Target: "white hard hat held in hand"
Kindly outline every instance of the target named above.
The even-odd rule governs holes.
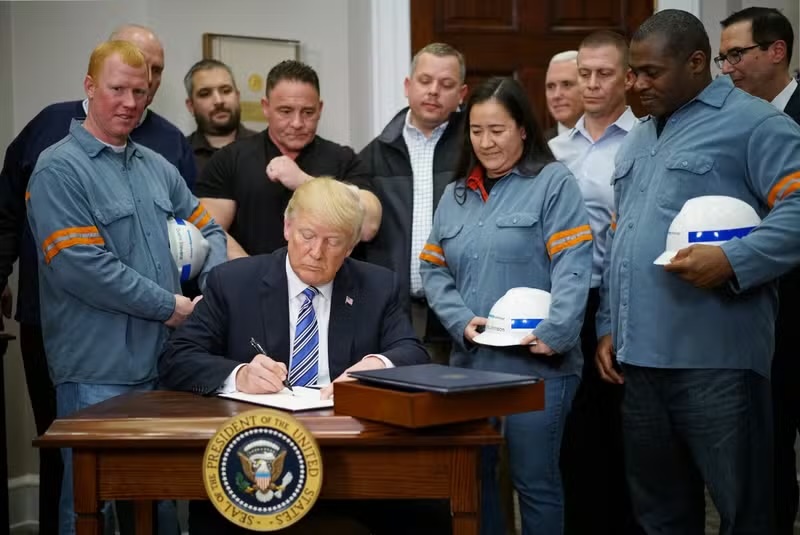
[[[520,341],[532,332],[541,321],[549,317],[551,298],[550,293],[539,289],[523,287],[509,289],[494,305],[490,311],[484,331],[474,338],[474,343],[493,346],[509,346],[520,345]]]
[[[744,237],[761,223],[761,219],[750,205],[736,198],[725,196],[700,196],[687,201],[672,222],[667,234],[665,251],[654,260],[655,265],[668,265],[678,251],[694,244],[719,245],[733,239]]]
[[[193,224],[180,218],[168,218],[167,225],[170,249],[182,282],[192,279],[200,273],[205,262],[209,248],[208,242]]]

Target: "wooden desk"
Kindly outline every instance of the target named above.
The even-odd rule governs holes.
[[[152,527],[152,499],[208,499],[202,480],[202,457],[208,441],[222,423],[231,416],[258,407],[233,401],[174,392],[144,392],[124,395],[85,409],[68,418],[56,420],[44,435],[33,443],[39,447],[67,447],[73,449],[75,511],[77,512],[77,535],[100,535],[102,526],[99,504],[105,500],[132,500],[136,502],[137,534],[150,534]],[[339,415],[330,410],[295,414],[319,442],[323,459],[323,483],[321,499],[378,499],[401,498],[451,499],[454,535],[477,535],[479,531],[479,508],[478,467],[480,446],[501,443],[501,436],[484,421],[413,431]]]

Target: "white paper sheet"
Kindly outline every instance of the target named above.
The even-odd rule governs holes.
[[[293,387],[294,395],[287,388],[275,394],[249,394],[238,392],[220,394],[218,396],[254,404],[277,408],[293,412],[307,410],[334,407],[334,399],[320,400],[320,390],[315,388],[309,388],[297,386]]]

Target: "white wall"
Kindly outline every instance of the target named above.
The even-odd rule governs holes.
[[[356,138],[362,146],[372,137],[371,121],[365,120],[364,111],[371,113],[370,52],[372,0],[229,0],[225,1],[171,0],[128,0],[109,2],[12,2],[10,7],[14,30],[12,40],[13,58],[13,88],[19,97],[14,110],[14,131],[18,132],[43,106],[55,101],[82,98],[82,81],[90,50],[116,26],[126,22],[138,22],[152,27],[160,36],[165,48],[165,74],[153,107],[187,133],[194,129],[194,123],[184,106],[185,93],[181,79],[188,68],[202,56],[202,33],[208,32],[301,40],[301,59],[316,69],[321,79],[321,92],[325,105],[319,134],[346,145]],[[272,65],[264,65],[265,74]]]

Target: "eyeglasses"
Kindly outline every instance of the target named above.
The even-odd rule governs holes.
[[[726,54],[721,54],[713,59],[718,68],[722,69],[725,61],[727,60],[730,65],[737,65],[742,59],[744,54],[748,51],[759,47],[764,48],[769,47],[774,42],[756,44],[745,48],[736,48],[731,50]]]

